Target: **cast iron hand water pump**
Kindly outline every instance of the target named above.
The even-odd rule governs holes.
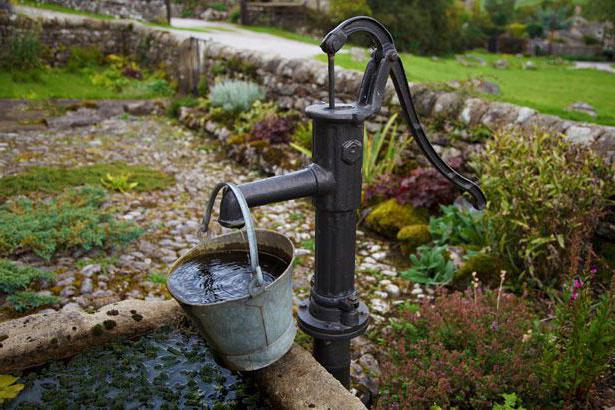
[[[315,254],[315,272],[313,276],[310,298],[299,303],[298,323],[301,329],[314,338],[314,357],[345,386],[349,387],[350,339],[364,332],[368,323],[368,308],[358,298],[354,285],[357,211],[361,203],[362,175],[362,144],[364,121],[381,109],[387,78],[391,75],[404,117],[415,139],[428,159],[446,178],[473,197],[475,207],[482,209],[485,205],[485,197],[478,186],[452,169],[439,157],[425,135],[415,110],[403,66],[390,34],[382,24],[370,17],[356,17],[347,20],[326,35],[320,46],[329,58],[329,103],[308,106],[305,113],[313,120],[313,164],[302,170],[237,186],[250,207],[304,197],[312,197],[316,211]],[[350,35],[358,32],[367,33],[378,45],[366,69],[357,101],[351,104],[336,105],[335,94],[334,55],[343,47]],[[244,224],[237,198],[227,189],[221,202],[219,223],[225,227],[240,228]]]

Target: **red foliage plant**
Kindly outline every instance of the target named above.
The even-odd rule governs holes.
[[[427,208],[435,210],[441,205],[449,204],[453,202],[458,193],[454,185],[445,178],[434,168],[423,168],[419,167],[412,170],[409,175],[401,177],[393,175],[387,175],[377,178],[376,181],[367,187],[365,193],[365,199],[368,200],[373,197],[388,198],[394,198],[399,202],[405,204],[409,203],[416,207]],[[453,168],[457,169],[461,167],[462,163],[462,157],[455,157],[449,163]]]
[[[425,302],[416,310],[403,310],[386,341],[392,359],[383,364],[383,389],[377,405],[378,409],[392,409],[429,408],[434,404],[447,408],[492,408],[494,403],[501,401],[501,394],[514,392],[523,397],[534,397],[533,391],[539,383],[532,370],[532,363],[538,351],[532,339],[527,336],[535,317],[523,300],[512,295],[502,294],[498,304],[496,292],[481,293],[477,291],[476,296],[469,293],[439,294],[434,303]]]
[[[266,141],[273,145],[278,144],[286,144],[290,142],[295,126],[295,122],[291,118],[275,116],[276,115],[270,115],[252,126],[250,141]]]

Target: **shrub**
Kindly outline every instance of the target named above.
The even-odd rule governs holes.
[[[557,305],[553,322],[537,335],[543,347],[541,358],[538,362],[537,371],[540,376],[542,386],[547,391],[543,394],[542,401],[556,407],[560,407],[567,403],[575,402],[585,404],[594,385],[602,373],[607,369],[615,351],[615,281],[609,290],[595,299],[591,285],[591,276],[594,272],[569,277],[564,290],[562,302]]]
[[[587,252],[591,250],[591,239],[605,207],[608,196],[612,189],[613,169],[608,167],[601,158],[587,147],[572,144],[564,140],[564,137],[538,132],[527,135],[505,131],[497,133],[486,145],[484,152],[474,157],[473,166],[481,177],[481,186],[488,200],[485,217],[492,226],[489,242],[494,250],[509,260],[522,279],[527,274],[535,285],[552,285],[562,280],[562,272],[569,270],[565,265],[570,259],[571,243],[581,243]]]
[[[510,272],[510,268],[506,262],[499,257],[482,252],[470,254],[454,275],[455,287],[464,289],[469,285],[472,278],[472,274],[476,273],[477,278],[482,282],[492,287],[497,286],[502,271]]]
[[[142,230],[132,223],[115,221],[109,212],[101,209],[106,197],[105,191],[99,188],[86,187],[79,189],[71,189],[46,202],[34,202],[26,198],[10,200],[0,206],[0,255],[7,255],[30,251],[49,261],[58,251],[76,248],[88,250],[94,247],[105,247],[116,243],[121,244],[130,242],[140,236]]]
[[[25,266],[20,266],[8,260],[0,259],[0,292],[7,294],[11,294],[19,290],[25,289],[36,282],[41,281],[48,281],[52,280],[54,275],[52,273]]]
[[[438,294],[434,303],[424,302],[417,311],[404,309],[392,323],[393,330],[383,342],[387,347],[392,360],[383,362],[382,368],[384,385],[377,405],[379,409],[397,408],[401,409],[428,408],[434,404],[446,408],[468,409],[472,408],[487,409],[500,400],[502,394],[514,391],[522,397],[533,396],[534,388],[541,383],[531,370],[538,350],[531,339],[527,342],[526,332],[533,327],[535,317],[523,300],[511,295],[477,291],[473,293]]]
[[[72,186],[87,185],[100,185],[109,174],[114,178],[123,175],[130,175],[130,182],[138,183],[133,189],[142,192],[164,189],[174,182],[174,178],[167,174],[142,166],[134,166],[119,162],[115,162],[107,164],[98,164],[73,168],[53,167],[29,167],[22,173],[0,178],[0,198],[26,194],[33,192],[55,193]]]
[[[104,57],[100,50],[96,47],[82,47],[77,46],[69,48],[70,54],[66,64],[67,70],[71,72],[76,72],[81,69],[86,68],[93,68],[104,64]]]
[[[374,197],[395,198],[399,202],[405,204],[411,204],[416,207],[435,210],[439,205],[450,204],[458,194],[454,186],[434,168],[416,168],[407,176],[400,177],[392,175],[385,175],[378,178],[371,184],[366,187],[365,194],[365,199],[368,200]],[[461,164],[461,158],[456,158],[450,161],[450,165],[455,168],[459,168]]]
[[[10,37],[8,47],[2,58],[2,64],[5,69],[14,72],[22,72],[35,71],[42,68],[41,56],[42,50],[38,32],[32,31],[26,31],[24,32],[16,32]]]
[[[338,23],[351,17],[366,15],[371,15],[371,10],[368,4],[367,0],[331,0],[330,3],[329,13],[332,19],[333,19]]]
[[[7,297],[6,302],[9,308],[17,312],[21,313],[58,303],[59,299],[55,296],[51,295],[43,295],[32,292],[24,291]]]
[[[295,127],[295,122],[291,119],[287,117],[269,116],[253,125],[251,132],[251,140],[256,141],[265,141],[271,144],[288,144],[290,140]]]
[[[256,83],[243,81],[227,80],[213,86],[210,93],[210,99],[213,107],[220,107],[225,111],[237,113],[248,111],[257,100],[263,99],[265,95],[261,88]]]
[[[391,238],[395,238],[401,228],[411,225],[422,224],[426,224],[428,215],[426,210],[422,209],[417,209],[408,204],[400,204],[394,199],[390,199],[374,207],[365,220],[366,225],[371,229],[381,234]]]

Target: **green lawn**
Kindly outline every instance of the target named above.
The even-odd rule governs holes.
[[[588,121],[615,126],[615,74],[590,69],[576,70],[568,63],[557,64],[546,58],[532,58],[496,55],[476,51],[467,54],[483,58],[487,63],[484,67],[477,64],[466,67],[457,62],[455,57],[435,59],[402,53],[402,59],[410,82],[433,83],[468,79],[478,77],[497,83],[501,88],[501,96],[481,96],[530,107],[546,113],[573,120]],[[583,101],[591,104],[599,115],[593,119],[585,114],[567,111],[566,108],[575,101]],[[366,62],[354,62],[348,54],[337,54],[335,64],[348,69],[364,70]],[[508,59],[509,69],[496,69],[490,63],[501,58]],[[530,60],[537,66],[537,70],[523,70],[522,63]],[[316,57],[322,61],[326,61],[326,55]]]
[[[114,17],[112,16],[96,13],[94,13],[78,10],[68,8],[53,4],[43,3],[39,3],[35,1],[31,0],[19,0],[16,2],[20,5],[37,8],[58,12],[63,13],[77,15],[99,19],[103,19],[108,20],[114,19]]]
[[[54,69],[42,70],[38,81],[16,82],[10,72],[0,70],[0,98],[21,99],[31,99],[36,100],[54,98],[97,99],[142,99],[155,98],[161,96],[155,89],[151,89],[145,81],[130,80],[128,85],[119,92],[111,88],[93,84],[89,76],[82,73],[72,73],[62,69],[52,68]]]

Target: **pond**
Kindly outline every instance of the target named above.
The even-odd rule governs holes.
[[[27,386],[17,398],[6,405],[7,409],[38,409],[42,407],[58,409],[102,408],[119,409],[261,409],[266,408],[265,401],[248,376],[228,370],[217,364],[203,339],[191,328],[165,327],[135,340],[122,340],[83,352],[68,360],[51,362],[45,366],[24,375],[20,381]]]

